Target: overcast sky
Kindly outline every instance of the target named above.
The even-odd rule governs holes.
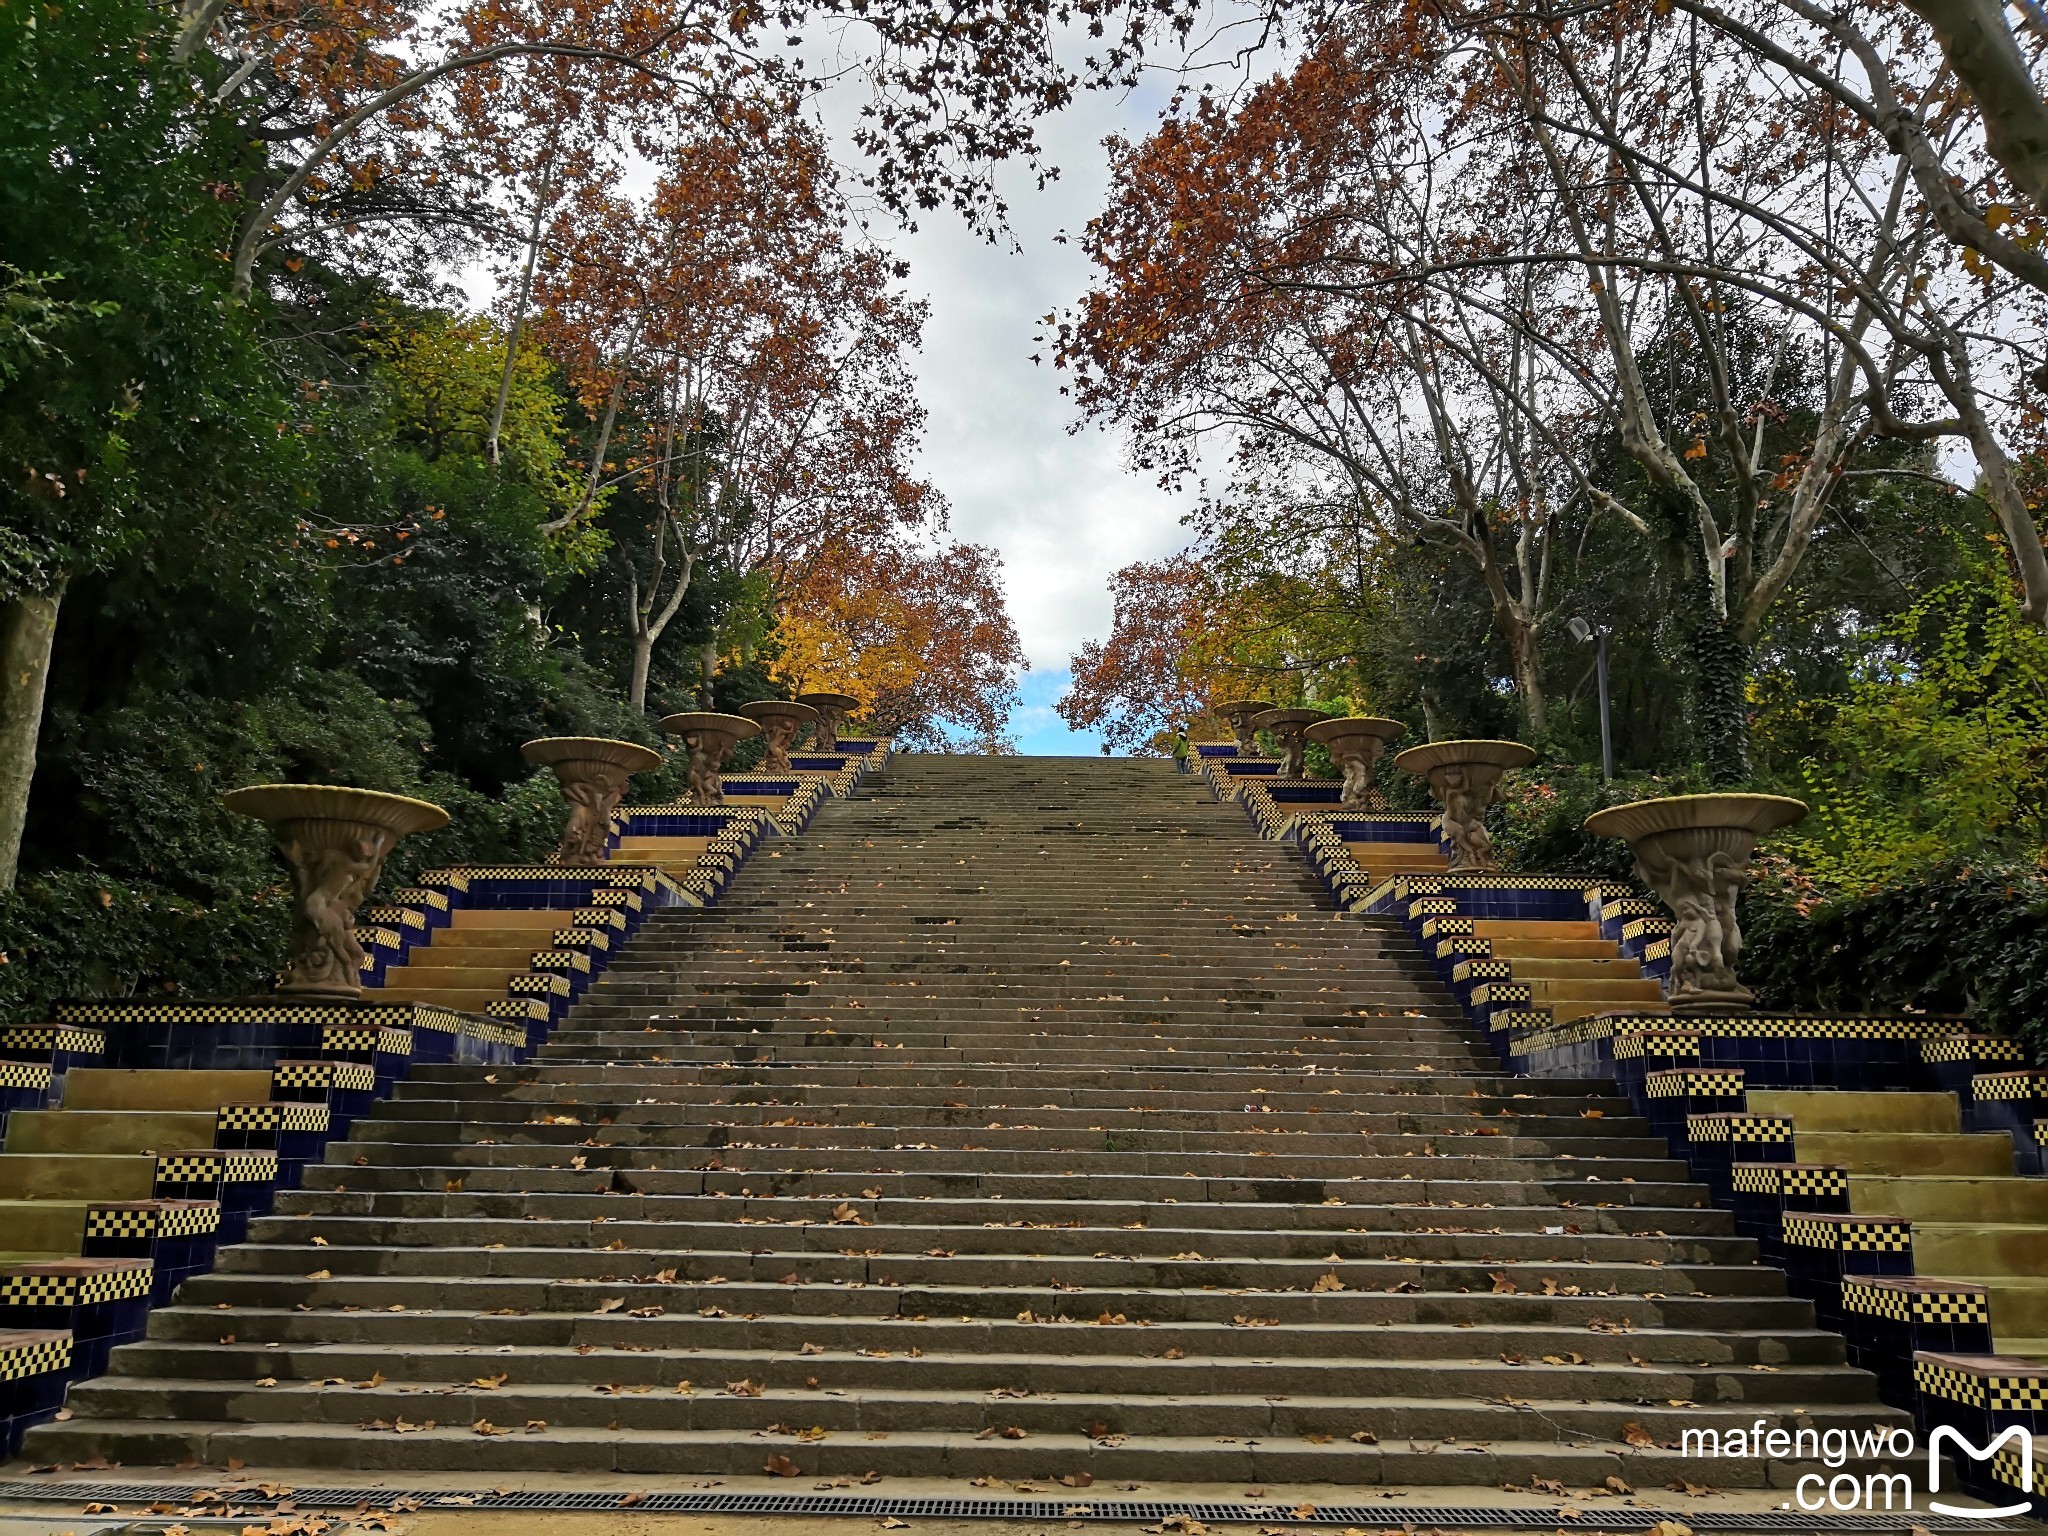
[[[932,312],[918,366],[921,398],[931,414],[921,470],[950,500],[954,535],[1002,552],[1011,612],[1031,664],[1013,729],[1024,752],[1095,752],[1097,740],[1069,734],[1050,707],[1065,686],[1067,660],[1084,639],[1106,637],[1110,621],[1107,577],[1122,565],[1171,553],[1186,542],[1179,520],[1186,503],[1124,468],[1117,440],[1091,427],[1071,434],[1072,405],[1058,390],[1062,374],[1030,361],[1041,317],[1073,303],[1087,286],[1089,266],[1075,245],[1054,243],[1061,231],[1077,232],[1101,206],[1106,182],[1105,135],[1142,136],[1156,119],[1160,96],[1146,91],[1122,100],[1092,93],[1041,129],[1061,177],[1043,193],[1021,174],[1004,182],[1020,253],[979,241],[951,214],[932,215],[916,233],[891,233],[888,242],[911,263],[910,288],[930,298]]]

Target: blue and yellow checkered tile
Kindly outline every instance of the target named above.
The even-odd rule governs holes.
[[[1469,918],[1432,916],[1424,919],[1421,926],[1422,935],[1425,940],[1440,937],[1471,936],[1475,929],[1475,921]]]
[[[53,1068],[48,1061],[0,1060],[0,1091],[41,1095],[47,1093],[52,1084]]]
[[[447,912],[451,906],[444,891],[421,885],[397,888],[391,894],[391,902],[402,907],[421,908],[437,913]]]
[[[2031,1101],[2048,1099],[2048,1072],[2019,1069],[1974,1074],[1970,1079],[1972,1099],[1980,1102],[1997,1101]]]
[[[1650,1099],[1675,1098],[1736,1098],[1744,1095],[1744,1073],[1738,1069],[1698,1068],[1664,1068],[1645,1073],[1644,1091]]]
[[[1613,1058],[1618,1061],[1639,1061],[1669,1058],[1673,1059],[1698,1058],[1701,1053],[1699,1034],[1688,1030],[1668,1029],[1662,1031],[1633,1033],[1613,1037]]]
[[[428,927],[428,921],[424,912],[411,907],[385,904],[364,907],[359,915],[364,924],[396,930],[402,930],[404,934],[416,937],[424,934]]]
[[[510,997],[536,999],[567,998],[573,989],[567,976],[544,971],[529,971],[514,974],[508,977],[506,985]]]
[[[70,1365],[72,1357],[72,1338],[67,1330],[8,1329],[0,1331],[0,1382],[14,1383],[29,1378],[63,1372]]]
[[[2048,1410],[2048,1362],[1992,1355],[1972,1356],[1917,1352],[1914,1359],[1915,1384],[1922,1393],[1943,1400],[1986,1409],[2002,1415],[2039,1415]]]
[[[1779,1196],[1782,1192],[1784,1172],[1791,1164],[1736,1162],[1731,1166],[1731,1184],[1735,1193],[1748,1195]]]
[[[254,1184],[274,1181],[277,1174],[277,1157],[275,1152],[262,1149],[235,1149],[207,1148],[156,1154],[156,1182],[158,1186]]]
[[[1513,974],[1509,961],[1486,958],[1475,958],[1457,961],[1452,967],[1452,980],[1456,983],[1511,979]]]
[[[487,1004],[487,1017],[493,1020],[524,1023],[528,1021],[547,1022],[552,1014],[547,1000],[542,997],[522,995],[495,1000]],[[523,1031],[520,1038],[524,1039]]]
[[[2028,1455],[2017,1442],[2008,1441],[2005,1445],[1994,1452],[1990,1465],[1991,1480],[2001,1488],[2008,1488],[2039,1499],[2048,1497],[2048,1446],[2036,1441]]]
[[[355,1011],[351,1005],[307,1002],[281,996],[274,1004],[248,1005],[231,1002],[200,1002],[103,1000],[58,1004],[60,1019],[95,1026],[222,1024],[252,1022],[324,1024],[345,1010],[352,1018]]]
[[[1488,1009],[1498,1007],[1529,1006],[1533,1001],[1532,989],[1528,983],[1509,980],[1483,981],[1472,987],[1470,992],[1471,1006],[1476,1009]],[[1491,965],[1500,962],[1483,962]]]
[[[217,1201],[163,1200],[96,1202],[88,1207],[84,1232],[86,1243],[202,1237],[218,1232],[221,1212]]]
[[[326,1103],[288,1101],[223,1105],[216,1112],[216,1133],[301,1133],[324,1132],[330,1128],[330,1110]]]
[[[578,930],[601,929],[614,933],[622,931],[629,925],[625,913],[611,907],[597,906],[587,906],[574,909],[568,919]]]
[[[1610,899],[1603,897],[1600,902],[1599,910],[1601,919],[1606,922],[1625,923],[1662,916],[1662,910],[1657,902],[1644,898],[1633,896],[1622,896]]]
[[[272,1090],[328,1090],[336,1092],[368,1092],[375,1087],[375,1070],[369,1063],[323,1060],[278,1061],[272,1068]]]
[[[15,1313],[27,1309],[91,1307],[147,1296],[151,1286],[152,1266],[147,1258],[67,1258],[44,1263],[0,1266],[0,1312]]]
[[[1622,924],[1621,937],[1627,941],[1637,941],[1670,936],[1673,922],[1668,917],[1656,916],[1645,916],[1630,919]]]
[[[1710,1111],[1686,1115],[1686,1129],[1689,1142],[1705,1144],[1725,1143],[1738,1145],[1759,1144],[1791,1145],[1793,1137],[1793,1121],[1787,1116],[1740,1111]]]
[[[1490,1032],[1530,1031],[1549,1027],[1553,1021],[1549,1009],[1538,1007],[1520,1008],[1503,1007],[1490,1010],[1487,1019],[1487,1027]]]
[[[1847,1167],[1816,1164],[1788,1164],[1783,1166],[1779,1193],[1788,1200],[1846,1199],[1850,1191],[1850,1171]]]
[[[1957,1032],[1923,1040],[1920,1049],[1921,1059],[1928,1064],[1968,1063],[2023,1065],[2026,1059],[2025,1047],[2019,1040],[2010,1037]]]
[[[1784,1235],[1788,1245],[1836,1252],[1844,1255],[1911,1254],[1912,1225],[1909,1220],[1893,1217],[1820,1212],[1787,1212],[1784,1218]]]
[[[1844,1311],[1880,1318],[1895,1323],[1946,1326],[1977,1325],[1990,1326],[1989,1292],[1985,1286],[1971,1282],[1912,1276],[1845,1276],[1841,1285]]]
[[[535,971],[563,971],[575,976],[588,974],[592,968],[591,956],[581,949],[549,948],[532,952],[529,963]]]
[[[0,1028],[0,1056],[45,1060],[52,1054],[84,1058],[96,1058],[105,1055],[106,1043],[104,1031],[60,1023]]]

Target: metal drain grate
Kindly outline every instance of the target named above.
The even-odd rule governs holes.
[[[1284,1504],[1146,1500],[1060,1500],[735,1493],[444,1490],[296,1486],[288,1496],[300,1510],[327,1510],[414,1500],[422,1510],[604,1511],[629,1507],[642,1513],[923,1518],[1151,1523],[1182,1515],[1205,1523],[1357,1527],[1370,1531],[1423,1527],[1482,1529],[1580,1528],[1616,1532],[1643,1531],[1670,1515],[1668,1511],[1615,1508],[1562,1517],[1560,1510],[1538,1507],[1404,1505],[1393,1501],[1319,1506],[1309,1517]],[[1905,1511],[1896,1516],[1688,1510],[1680,1518],[1696,1531],[1815,1533],[1900,1533],[1909,1525],[1937,1533],[2021,1533],[2032,1528],[2020,1522],[1961,1519]],[[112,1504],[189,1503],[203,1492],[228,1493],[227,1489],[200,1484],[115,1483],[61,1484],[39,1481],[0,1482],[0,1500]],[[253,1507],[273,1502],[250,1489],[235,1502]]]

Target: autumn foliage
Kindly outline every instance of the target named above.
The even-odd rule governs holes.
[[[818,688],[839,691],[861,700],[860,719],[912,747],[931,749],[952,745],[979,752],[1014,751],[1003,732],[1016,698],[1016,674],[1028,665],[1005,607],[1000,558],[991,549],[964,543],[919,546],[897,541],[840,542],[820,551],[782,601],[777,636],[781,649],[774,673],[795,693]]]

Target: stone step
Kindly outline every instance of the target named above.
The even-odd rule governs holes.
[[[1904,1133],[1955,1134],[1961,1130],[1960,1113],[1954,1094],[1890,1091],[1757,1089],[1746,1096],[1747,1107],[1755,1112],[1791,1118],[1796,1134],[1879,1131]]]
[[[128,1447],[133,1461],[237,1463],[249,1466],[451,1471],[508,1474],[537,1470],[652,1475],[758,1475],[772,1457],[783,1456],[806,1477],[989,1477],[1005,1484],[1033,1478],[1042,1493],[1057,1493],[1057,1479],[1086,1472],[1095,1484],[1130,1479],[1172,1484],[1215,1482],[1361,1486],[1528,1484],[1538,1477],[1584,1487],[1622,1476],[1646,1487],[1698,1474],[1698,1463],[1673,1450],[1642,1451],[1631,1445],[1556,1441],[1546,1435],[1463,1447],[1455,1436],[1359,1446],[1332,1433],[1328,1444],[1306,1440],[1279,1443],[1250,1432],[1219,1443],[1211,1436],[1091,1438],[1081,1435],[984,1441],[965,1433],[898,1434],[880,1442],[854,1436],[807,1445],[785,1437],[737,1438],[729,1431],[620,1428],[548,1428],[536,1434],[478,1435],[470,1425],[411,1428],[432,1416],[432,1399],[411,1399],[420,1405],[405,1434],[356,1430],[346,1426],[76,1419],[35,1432],[39,1455],[81,1460],[110,1443]],[[1775,1463],[1722,1457],[1713,1463],[1717,1488],[1758,1489],[1782,1486]],[[1893,1410],[1843,1414],[1846,1425],[1905,1424]],[[1535,1404],[1517,1418],[1524,1435],[1542,1426],[1543,1411]],[[1844,1465],[1852,1475],[1879,1469],[1852,1459]],[[1676,1445],[1679,1425],[1664,1430]]]
[[[1032,1229],[1048,1254],[1074,1243],[1100,1247],[1102,1234],[1155,1230],[1191,1234],[1175,1251],[1201,1247],[1201,1233],[1257,1234],[1276,1242],[1291,1234],[1436,1227],[1454,1232],[1459,1225],[1482,1222],[1513,1230],[1580,1225],[1585,1231],[1723,1235],[1734,1232],[1730,1214],[1710,1205],[1610,1204],[1564,1207],[1550,1203],[1461,1201],[1433,1181],[1428,1190],[1437,1200],[1384,1203],[1088,1199],[860,1198],[855,1214],[867,1221],[868,1244],[900,1229],[935,1224],[958,1230]],[[321,1234],[324,1220],[366,1218],[459,1223],[517,1223],[522,1230],[546,1230],[549,1223],[575,1223],[590,1234],[589,1246],[605,1246],[636,1223],[649,1224],[641,1240],[659,1246],[664,1233],[700,1222],[747,1229],[751,1242],[766,1242],[765,1228],[838,1227],[845,1196],[800,1198],[759,1195],[737,1199],[725,1194],[663,1195],[528,1192],[514,1199],[477,1192],[384,1193],[307,1188],[280,1193],[278,1226],[264,1228],[275,1241],[297,1241],[293,1233]],[[1398,1185],[1396,1193],[1412,1197],[1414,1189]]]
[[[57,1110],[16,1110],[7,1116],[5,1146],[8,1154],[121,1153],[157,1153],[212,1146],[215,1138],[216,1111],[190,1112],[134,1110],[84,1110],[68,1108]]]
[[[222,1104],[268,1102],[271,1092],[271,1073],[266,1070],[191,1070],[159,1069],[139,1070],[73,1066],[64,1076],[64,1105],[67,1110],[150,1111],[190,1111],[211,1114]],[[210,1133],[193,1144],[204,1145],[210,1141]]]
[[[1904,1425],[1825,1331],[1606,1081],[1521,1080],[1503,1072],[1397,921],[1341,915],[1294,849],[1258,840],[1242,811],[1159,763],[902,756],[795,837],[758,850],[716,906],[653,912],[536,1057],[517,1067],[422,1066],[149,1326],[108,1377],[73,1391],[73,1418],[30,1433],[33,1458],[456,1473],[670,1473],[784,1490],[768,1459],[818,1477],[916,1476],[1437,1484],[1699,1475],[1668,1443],[1687,1427]],[[401,992],[524,963],[562,914],[465,912],[394,975]],[[1599,1012],[1617,971],[1591,923],[1479,924],[1569,1006]],[[1715,1485],[1764,1487],[1770,1467],[1721,1459]],[[1656,983],[1636,980],[1625,1005],[1652,1006]]]
[[[1839,1166],[1859,1174],[2012,1176],[2013,1172],[2013,1143],[2006,1132],[1954,1134],[1844,1131],[1795,1131],[1795,1148],[1801,1161]]]

